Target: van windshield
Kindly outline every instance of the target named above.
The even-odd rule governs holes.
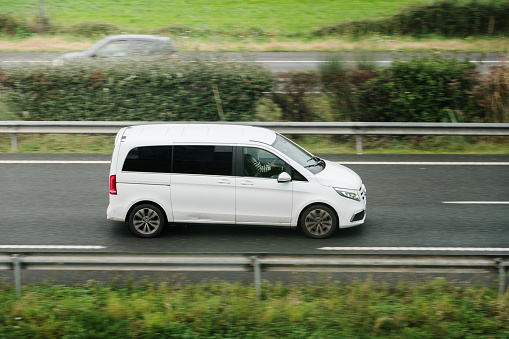
[[[276,140],[272,144],[272,146],[292,159],[307,169],[314,174],[321,172],[326,167],[325,161],[313,155],[304,149],[287,138],[277,133]]]

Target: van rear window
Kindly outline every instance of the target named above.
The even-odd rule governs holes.
[[[141,172],[172,173],[172,157],[173,159],[173,173],[216,175],[232,175],[233,171],[233,146],[222,146],[180,145],[178,146],[148,146],[136,147],[130,150],[122,167],[122,171]]]
[[[144,146],[140,147],[136,147],[130,150],[123,165],[122,171],[147,172],[171,173],[172,146]]]

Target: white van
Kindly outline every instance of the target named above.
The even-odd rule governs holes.
[[[166,224],[180,224],[201,223],[247,225],[265,225],[287,227],[301,227],[304,233],[311,238],[327,238],[338,228],[346,228],[362,224],[366,216],[366,190],[359,175],[346,167],[316,157],[280,134],[268,129],[243,125],[209,124],[156,124],[125,127],[118,132],[112,157],[110,173],[110,194],[107,219],[129,223],[131,229],[138,237],[156,237]]]

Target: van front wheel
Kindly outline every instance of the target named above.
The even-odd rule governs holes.
[[[144,204],[134,208],[130,214],[129,223],[131,231],[139,237],[148,238],[152,237],[156,237],[163,229],[165,225],[165,219],[163,214],[160,209],[152,205],[148,204]]]
[[[323,205],[315,205],[307,208],[302,214],[300,221],[300,225],[303,231],[308,237],[313,238],[327,238],[331,236],[337,228],[338,224],[338,220],[333,210],[327,206]]]

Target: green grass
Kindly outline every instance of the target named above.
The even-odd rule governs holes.
[[[87,134],[21,134],[17,135],[18,141],[18,153],[112,153],[114,145],[115,135]],[[11,136],[8,134],[0,134],[0,153],[12,153],[11,144]]]
[[[19,44],[28,38],[22,30],[13,37],[0,33],[0,51],[64,51],[85,49],[101,37],[93,28],[94,23],[113,24],[125,33],[152,33],[172,36],[180,50],[267,51],[470,51],[507,51],[508,39],[502,36],[494,38],[480,37],[461,39],[446,39],[442,37],[430,37],[418,39],[401,36],[381,36],[375,35],[358,38],[348,36],[338,37],[314,37],[311,33],[321,27],[347,21],[379,18],[393,15],[410,6],[416,4],[416,0],[388,0],[384,1],[364,0],[319,0],[315,1],[303,0],[276,1],[270,0],[177,0],[173,1],[161,0],[43,0],[49,22],[60,28],[77,24],[92,23],[78,33],[71,30],[58,30],[58,36],[38,34],[42,41],[32,41],[33,45]],[[10,13],[14,17],[26,21],[34,28],[39,21],[39,0],[1,0],[0,13]],[[85,43],[78,46],[69,43],[78,41]],[[43,41],[50,38],[56,38],[63,41]],[[456,0],[460,3],[467,3],[472,0]],[[83,32],[88,32],[87,38],[83,38]],[[490,0],[478,0],[485,3]]]
[[[445,136],[425,136],[421,137],[413,136],[363,136],[363,153],[368,154],[509,154],[509,137],[467,137]],[[357,153],[355,136],[309,136],[288,136],[300,145],[314,154],[323,153]]]
[[[228,31],[240,29],[244,31],[251,28],[261,29],[276,34],[290,34],[305,31],[347,20],[355,20],[379,17],[396,13],[403,7],[416,2],[413,0],[388,0],[384,1],[366,0],[318,0],[311,2],[307,0],[288,0],[284,1],[264,0],[176,0],[172,1],[162,0],[104,0],[45,0],[44,5],[51,21],[58,24],[69,25],[85,22],[100,22],[113,24],[122,28],[140,30],[150,30],[172,25],[178,25],[194,28]],[[0,12],[18,14],[28,18],[37,18],[39,0],[1,0],[0,5]]]
[[[425,283],[401,283],[396,286],[370,281],[345,284],[329,281],[290,286],[262,283],[263,300],[257,300],[253,286],[215,282],[184,286],[171,283],[136,285],[132,283],[125,287],[109,286],[92,282],[84,286],[68,287],[44,285],[24,285],[22,298],[15,297],[12,287],[0,287],[0,337],[5,338],[266,338],[489,338],[507,338],[509,334],[509,293],[499,297],[496,290],[484,287],[459,286],[450,284],[444,279],[438,279]]]
[[[505,137],[490,138],[486,137],[473,137],[463,138],[443,136],[423,137],[416,143],[416,137],[393,137],[365,136],[363,140],[363,153],[368,154],[509,154],[509,138]],[[114,145],[114,135],[64,134],[18,134],[18,153],[112,153]],[[289,135],[289,137],[314,154],[323,153],[338,153],[349,154],[356,153],[356,141],[354,136],[295,136]],[[0,134],[0,153],[14,153],[11,149],[11,136],[7,134]]]

